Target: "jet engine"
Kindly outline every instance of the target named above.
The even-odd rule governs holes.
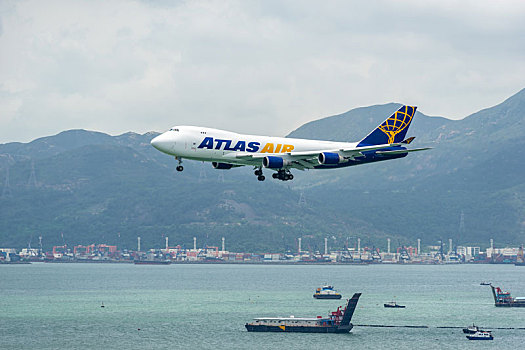
[[[225,170],[230,169],[235,165],[227,163],[212,162],[212,165],[214,169],[218,169]]]
[[[264,158],[263,159],[263,166],[266,168],[277,169],[281,169],[289,163],[281,157],[273,156],[268,156]]]
[[[340,163],[345,161],[345,159],[337,153],[329,152],[324,152],[319,154],[318,159],[319,163],[325,165],[339,164]]]

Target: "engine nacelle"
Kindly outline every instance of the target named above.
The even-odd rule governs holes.
[[[212,162],[212,165],[214,169],[218,169],[225,170],[230,169],[235,165],[227,163]]]
[[[281,157],[273,156],[268,156],[264,158],[263,159],[263,166],[266,168],[277,169],[281,169],[289,163]]]
[[[328,152],[324,152],[319,154],[318,159],[319,163],[325,165],[339,164],[340,163],[345,161],[345,159],[337,153]]]

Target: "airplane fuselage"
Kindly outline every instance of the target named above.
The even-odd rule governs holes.
[[[156,148],[169,155],[188,159],[206,161],[227,161],[235,163],[234,152],[242,152],[265,155],[284,155],[289,152],[304,152],[327,149],[354,148],[358,143],[335,142],[301,139],[240,134],[228,131],[210,128],[191,126],[175,126],[155,139]],[[236,163],[243,164],[242,160]]]

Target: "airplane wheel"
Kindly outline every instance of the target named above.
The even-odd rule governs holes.
[[[254,171],[254,174],[257,176],[261,176],[262,174],[262,170],[258,169]]]
[[[176,170],[179,172],[183,171],[183,166],[180,166],[180,165],[176,167]]]
[[[272,177],[275,179],[279,178],[278,177],[278,175],[279,174],[276,173],[272,174]]]
[[[291,174],[289,174],[288,178],[289,180],[293,180],[294,176]]]
[[[264,181],[265,180],[265,176],[261,175],[258,176],[258,181]]]

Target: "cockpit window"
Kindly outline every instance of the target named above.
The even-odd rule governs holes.
[[[177,128],[172,128],[168,130],[171,131],[175,131],[179,132],[179,129]]]

